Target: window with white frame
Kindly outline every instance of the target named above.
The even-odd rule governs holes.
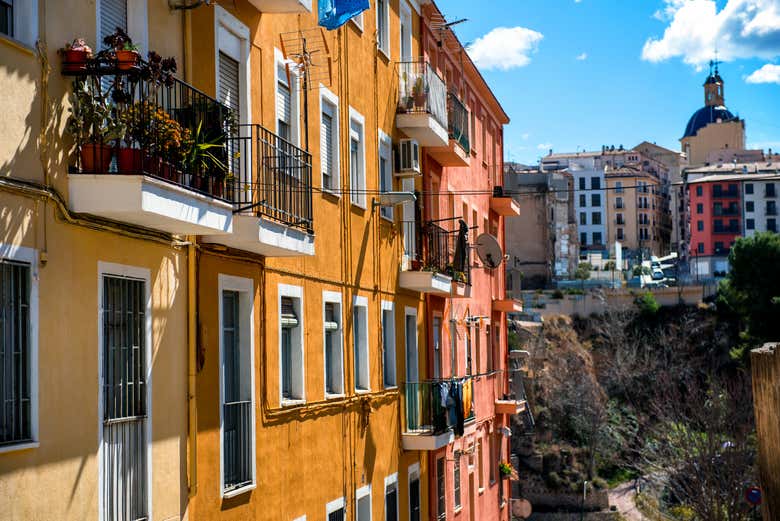
[[[292,401],[304,401],[304,363],[303,340],[303,319],[302,306],[303,292],[301,287],[295,286],[279,285],[279,323],[280,391],[280,399],[282,403]]]
[[[419,462],[409,466],[408,473],[408,490],[409,512],[409,521],[421,521],[421,506],[420,471]]]
[[[418,338],[417,309],[408,306],[405,310],[405,320],[404,324],[405,336],[406,377],[407,382],[419,382],[418,353]]]
[[[382,336],[383,358],[383,380],[385,388],[397,387],[396,360],[395,321],[394,306],[392,302],[382,301]]]
[[[372,517],[371,492],[371,485],[367,485],[356,490],[356,498],[357,502],[356,507],[356,521],[371,521]]]
[[[251,279],[220,275],[219,280],[221,347],[221,392],[222,408],[221,412],[222,438],[221,443],[222,465],[222,487],[223,495],[229,496],[253,485],[255,481],[254,433],[253,380],[253,283]]]
[[[217,56],[217,67],[216,74],[218,100],[232,109],[237,116],[238,123],[245,124],[250,123],[251,101],[249,80],[250,76],[249,28],[223,8],[217,5],[214,9],[214,13]]]
[[[0,246],[0,451],[27,446],[37,441],[37,254],[33,249]]]
[[[344,395],[343,359],[342,310],[342,296],[340,292],[323,291],[324,348],[325,390],[326,395]]]
[[[355,296],[353,303],[352,331],[354,356],[354,382],[356,391],[370,391],[369,370],[368,326],[368,302],[366,297]]]
[[[349,147],[350,153],[350,199],[353,204],[362,208],[366,208],[366,197],[365,190],[366,186],[365,171],[365,120],[363,116],[350,107],[350,134]]]
[[[339,190],[340,181],[338,136],[339,132],[338,103],[338,97],[321,85],[320,92],[321,113],[320,118],[320,137],[322,184],[323,190],[335,192]]]
[[[436,492],[437,504],[436,512],[438,521],[446,520],[446,511],[445,468],[445,457],[441,457],[436,459]]]
[[[380,192],[393,192],[392,152],[392,141],[389,135],[380,130],[378,134],[379,139],[378,162],[379,182]],[[386,207],[384,206],[380,208],[380,215],[385,218],[392,221],[394,217],[394,208],[391,206]]]
[[[432,331],[434,355],[434,362],[433,375],[435,379],[439,379],[443,377],[443,361],[441,345],[441,326],[442,322],[440,316],[434,316],[433,319]]]
[[[385,478],[385,516],[384,521],[399,521],[398,507],[399,503],[398,484],[398,474],[395,473]]]
[[[377,28],[377,43],[378,49],[384,53],[390,59],[389,31],[390,18],[389,13],[389,0],[376,0]]]
[[[299,133],[298,124],[300,108],[298,95],[299,79],[297,73],[289,67],[283,56],[282,52],[278,49],[274,49],[276,77],[276,132],[279,137],[295,145],[299,144]]]
[[[343,497],[330,502],[326,506],[326,517],[327,521],[345,521],[345,500]]]
[[[364,14],[365,13],[361,12],[350,19],[353,24],[358,28],[361,33],[363,32],[364,24]]]
[[[98,47],[102,44],[103,39],[120,28],[128,33],[139,48],[140,53],[145,56],[148,46],[148,9],[146,0],[98,0],[96,4],[97,12],[97,23]],[[29,0],[13,0],[14,8],[20,8],[25,5],[37,4],[37,1]],[[14,37],[24,41],[20,34],[15,34]],[[34,44],[34,38],[30,41],[26,41],[30,45]],[[35,25],[33,30],[37,30],[37,20],[34,20]],[[19,24],[15,24],[19,30]]]
[[[411,8],[406,0],[401,0],[400,31],[400,48],[401,62],[408,62],[412,60],[412,19]]]
[[[453,484],[453,491],[454,497],[455,509],[459,509],[462,507],[461,488],[461,465],[460,456],[456,454],[454,461]]]

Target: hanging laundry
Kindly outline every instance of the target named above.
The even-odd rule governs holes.
[[[319,25],[324,27],[329,30],[334,30],[345,24],[350,19],[364,11],[370,7],[369,0],[319,0],[319,6],[318,10],[319,20]]]
[[[462,436],[464,432],[464,415],[462,394],[463,390],[462,386],[462,382],[459,381],[450,383],[450,397],[452,404],[448,409],[451,424],[453,428],[455,435]]]
[[[473,381],[469,379],[463,382],[463,403],[464,417],[467,418],[471,416],[472,409],[473,403]]]
[[[432,420],[435,432],[442,432],[446,430],[448,426],[448,413],[449,385],[447,382],[436,382],[432,384],[432,391],[431,396],[433,417]]]

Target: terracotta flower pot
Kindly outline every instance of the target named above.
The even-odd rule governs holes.
[[[93,143],[83,144],[80,151],[81,163],[81,168],[82,172],[86,173],[103,174],[108,173],[111,162],[113,149],[109,145]]]
[[[143,167],[144,173],[156,176],[160,175],[162,168],[162,161],[160,157],[154,156],[146,156],[143,161]]]
[[[63,72],[74,72],[85,71],[87,67],[87,63],[89,56],[89,52],[82,50],[63,50],[62,53],[63,58],[62,60]]]
[[[141,172],[143,168],[144,159],[142,150],[133,148],[120,148],[117,152],[117,165],[119,173],[134,173]]]
[[[117,50],[115,52],[117,63],[117,68],[124,71],[132,69],[136,65],[138,61],[139,56],[137,52],[133,50]]]
[[[181,172],[172,164],[168,162],[164,161],[161,164],[161,168],[160,173],[162,177],[175,183],[179,183],[180,179]]]

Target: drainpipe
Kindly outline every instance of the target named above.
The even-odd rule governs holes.
[[[195,237],[190,237],[190,243],[187,250],[188,260],[188,293],[187,312],[188,366],[188,432],[189,478],[188,488],[190,499],[197,494],[197,402],[196,398],[197,348],[197,275],[196,270],[197,266]]]

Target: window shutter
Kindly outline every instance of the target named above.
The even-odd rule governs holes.
[[[118,27],[127,32],[128,28],[127,0],[100,0],[100,35],[97,44],[97,48],[103,48],[102,42],[105,37],[115,32]]]
[[[277,118],[281,121],[285,122],[288,126],[292,126],[292,107],[291,92],[287,78],[286,66],[279,64],[277,68],[278,81],[277,86]]]
[[[292,298],[288,297],[282,297],[281,304],[281,318],[282,326],[292,328],[298,326],[298,318],[296,313],[294,304]]]
[[[322,113],[321,134],[321,149],[322,165],[321,167],[324,175],[329,177],[332,176],[333,170],[333,151],[332,147],[333,141],[333,118],[328,114],[324,112]],[[325,187],[331,189],[335,187],[329,185]]]
[[[324,326],[326,331],[336,331],[339,329],[338,318],[335,312],[335,307],[333,303],[326,303],[325,308],[325,322]]]
[[[219,52],[219,91],[218,93],[219,101],[233,111],[236,116],[236,120],[240,122],[239,113],[239,108],[240,104],[239,95],[239,62],[222,52]]]

